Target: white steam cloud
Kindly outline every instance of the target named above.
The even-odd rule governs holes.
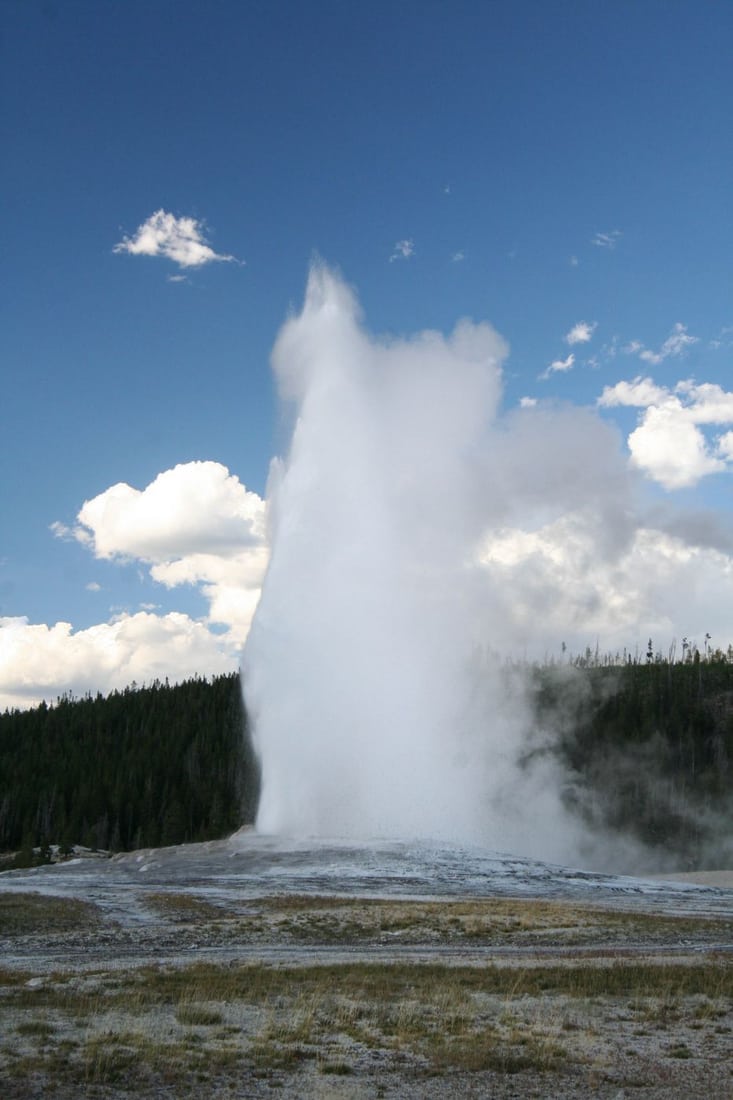
[[[427,837],[468,840],[549,857],[567,856],[571,831],[546,770],[520,774],[514,763],[527,717],[520,690],[500,686],[499,669],[480,655],[488,645],[498,650],[512,644],[514,625],[508,600],[497,592],[485,563],[488,517],[507,522],[516,513],[516,493],[535,451],[531,429],[506,435],[495,425],[506,344],[490,325],[460,321],[450,337],[427,331],[407,340],[378,341],[362,330],[354,296],[334,274],[320,266],[310,273],[303,313],[285,323],[272,357],[282,397],[295,403],[297,416],[288,458],[273,465],[270,489],[271,558],[244,658],[245,693],[262,762],[264,783],[257,825],[262,831],[294,835]],[[559,487],[535,486],[525,502],[540,515],[563,508],[563,469],[578,458],[566,445],[567,419],[556,434],[560,448],[551,475]],[[595,429],[597,450],[607,459],[609,433],[592,414],[580,414],[585,442]],[[539,832],[524,812],[527,798],[548,827]],[[577,500],[595,500],[590,477]]]

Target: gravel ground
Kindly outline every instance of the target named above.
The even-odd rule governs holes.
[[[428,1100],[439,1097],[729,1099],[733,1094],[733,893],[708,879],[701,885],[615,879],[513,861],[489,865],[461,856],[460,872],[444,852],[409,860],[410,852],[358,862],[351,849],[329,854],[271,851],[258,847],[249,863],[224,844],[137,854],[112,860],[0,875],[0,1096],[74,1098],[261,1097]]]

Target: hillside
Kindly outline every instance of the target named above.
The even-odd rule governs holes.
[[[57,842],[63,846],[79,843],[95,848],[121,850],[219,837],[253,819],[258,795],[258,771],[249,742],[238,674],[208,680],[196,678],[174,686],[159,683],[81,699],[60,698],[55,705],[0,714],[0,850],[13,850]]]

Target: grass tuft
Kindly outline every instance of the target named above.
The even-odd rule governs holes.
[[[184,1026],[214,1026],[223,1023],[224,1018],[221,1012],[203,1005],[187,1002],[178,1005],[175,1015],[177,1022]]]

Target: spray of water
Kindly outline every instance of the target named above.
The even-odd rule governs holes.
[[[508,692],[496,669],[480,659],[481,646],[502,644],[501,594],[492,592],[478,558],[491,489],[491,434],[501,391],[501,365],[508,347],[490,324],[461,321],[449,337],[426,331],[410,339],[376,340],[363,329],[353,293],[325,266],[311,270],[303,310],[284,324],[272,356],[281,396],[295,407],[289,455],[273,464],[268,492],[271,560],[244,658],[245,693],[262,767],[262,792],[257,824],[259,831],[297,836],[426,838],[467,841],[549,857],[567,854],[566,825],[546,773],[520,774],[514,764],[524,713],[520,692]]]

